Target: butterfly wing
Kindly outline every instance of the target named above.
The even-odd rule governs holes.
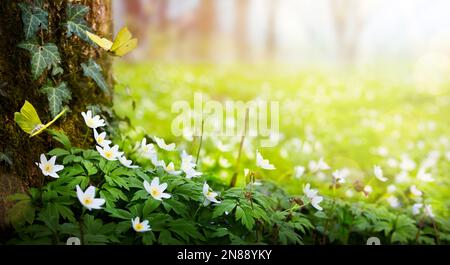
[[[99,37],[99,36],[88,31],[86,31],[87,36],[95,43],[102,48],[107,51],[110,51],[114,43],[109,40],[108,39]]]
[[[31,135],[30,137],[32,137],[42,132],[52,124],[64,114],[67,110],[67,108],[64,108],[53,120],[43,126],[38,130],[32,134]]]
[[[26,133],[31,134],[34,129],[38,126],[42,124],[42,123],[35,109],[32,104],[27,101],[26,100],[20,111],[20,114],[19,112],[15,112],[14,117],[15,122],[21,127],[23,131],[28,132]]]
[[[136,38],[130,40],[126,43],[113,52],[115,55],[121,57],[128,53],[137,47],[137,44],[138,42]]]
[[[137,45],[137,40],[136,38],[132,38],[132,36],[130,32],[127,27],[123,27],[118,33],[111,48],[111,52],[112,52],[117,56],[122,56],[134,49]]]

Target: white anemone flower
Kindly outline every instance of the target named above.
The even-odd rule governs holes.
[[[147,144],[146,142],[146,138],[144,137],[141,142],[140,146],[140,150],[143,156],[147,158],[152,158],[156,155],[156,151],[153,144]]]
[[[311,205],[315,208],[320,211],[324,210],[323,209],[319,204],[323,199],[323,197],[318,195],[318,191],[315,189],[310,189],[310,185],[311,184],[307,183],[304,188],[303,191],[306,196],[311,200]]]
[[[422,195],[422,191],[419,190],[416,186],[417,185],[414,185],[410,187],[410,191],[414,196],[421,197]]]
[[[294,177],[297,179],[301,178],[303,175],[305,171],[305,167],[301,166],[296,166],[294,169]]]
[[[165,171],[169,174],[173,175],[177,175],[181,174],[182,171],[179,171],[175,170],[175,167],[173,162],[170,162],[170,163],[166,165],[164,161],[161,162],[162,165],[161,165]]]
[[[175,147],[175,143],[167,144],[166,144],[164,139],[154,136],[155,141],[159,147],[160,148],[167,151],[174,151],[176,146]]]
[[[268,159],[264,159],[260,153],[258,152],[260,151],[256,151],[256,165],[261,168],[264,169],[268,170],[272,170],[276,169],[274,165],[270,163]]]
[[[329,165],[322,159],[324,158],[320,158],[317,162],[313,160],[309,161],[308,166],[310,171],[313,172],[319,171],[328,170],[330,169]]]
[[[100,155],[106,159],[111,161],[116,160],[121,156],[123,155],[123,152],[119,152],[118,149],[118,145],[114,145],[113,147],[107,146],[102,147],[98,146],[96,146],[97,151],[101,154]]]
[[[84,112],[81,113],[87,126],[90,128],[95,129],[99,127],[105,126],[105,121],[102,119],[101,119],[99,115],[92,116],[92,111],[90,110],[89,109],[86,113]]]
[[[202,172],[197,171],[193,168],[189,168],[185,170],[184,171],[186,175],[186,178],[191,179],[194,177],[198,177],[202,175]]]
[[[423,204],[421,203],[417,203],[413,205],[412,208],[412,213],[413,215],[417,215],[419,214],[421,209],[423,206]]]
[[[389,185],[387,188],[387,192],[390,193],[394,193],[397,189],[397,187],[393,184]]]
[[[106,132],[103,132],[99,134],[95,128],[94,130],[94,137],[98,145],[102,147],[107,146],[108,146],[112,143],[111,142],[110,140],[106,140]]]
[[[423,167],[419,169],[417,173],[417,179],[418,179],[425,182],[433,182],[434,180],[431,173],[427,173],[425,167],[424,169]]]
[[[244,177],[247,177],[250,171],[248,168],[244,168]]]
[[[218,196],[218,193],[213,191],[210,191],[209,184],[208,186],[207,182],[204,182],[203,188],[202,192],[205,197],[204,206],[206,206],[210,204],[211,202],[216,203],[222,203],[215,198]]]
[[[143,232],[150,231],[151,229],[149,225],[149,221],[147,220],[143,220],[141,223],[139,217],[134,218],[136,219],[131,219],[132,223],[132,225],[133,229],[137,232]]]
[[[96,209],[101,209],[101,206],[105,203],[105,199],[101,198],[95,198],[95,188],[94,186],[90,186],[83,192],[79,186],[78,184],[76,187],[77,196],[81,204],[89,210]]]
[[[229,161],[229,160],[224,157],[221,156],[219,159],[219,165],[223,168],[228,168],[232,166],[232,165]]]
[[[160,178],[156,177],[151,181],[151,184],[149,184],[145,179],[144,182],[144,187],[147,192],[155,199],[158,200],[162,200],[162,198],[166,199],[171,198],[171,195],[167,193],[164,193],[164,192],[167,187],[167,183],[165,183],[159,184],[159,179]]]
[[[387,199],[387,201],[393,209],[394,208],[398,208],[400,205],[400,203],[397,197],[393,196],[389,196]]]
[[[424,206],[424,211],[427,216],[431,218],[435,218],[435,216],[432,211],[432,206],[428,204]]]
[[[189,168],[194,168],[196,167],[196,163],[193,162],[193,156],[188,154],[184,149],[181,155],[181,169],[184,171]]]
[[[342,170],[337,170],[332,173],[333,178],[336,183],[342,183],[340,184],[344,183],[347,176],[346,171]]]
[[[125,156],[122,156],[118,157],[118,159],[122,165],[128,168],[135,169],[135,168],[139,168],[140,167],[136,165],[132,165],[132,160],[128,160]]]
[[[374,174],[377,179],[383,182],[386,182],[388,179],[387,178],[383,176],[383,172],[380,166],[376,165],[375,164],[373,171],[374,169]]]
[[[44,176],[49,176],[55,178],[59,178],[59,175],[56,173],[59,171],[63,169],[64,167],[63,165],[59,165],[55,164],[56,162],[56,156],[52,156],[49,161],[44,154],[41,154],[40,157],[40,163],[36,163],[36,165],[38,165],[42,172]]]

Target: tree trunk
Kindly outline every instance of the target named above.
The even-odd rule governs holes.
[[[6,218],[7,209],[12,205],[5,198],[12,193],[24,191],[30,187],[40,186],[44,181],[44,177],[35,163],[39,158],[40,154],[48,152],[55,144],[50,135],[44,132],[31,138],[14,122],[14,112],[19,111],[26,99],[34,105],[41,119],[45,123],[51,120],[46,96],[38,91],[45,82],[45,74],[37,80],[32,80],[30,68],[30,57],[28,52],[16,46],[24,39],[21,13],[17,3],[28,1],[1,0],[0,5],[0,35],[3,39],[0,43],[0,187],[0,231],[5,232],[8,225]],[[50,127],[54,129],[61,129],[68,135],[74,145],[80,145],[87,128],[80,113],[90,105],[105,106],[111,106],[112,98],[101,91],[92,80],[84,77],[80,65],[92,58],[102,67],[104,77],[112,90],[111,62],[106,53],[92,47],[87,43],[75,36],[67,37],[65,27],[60,24],[66,20],[66,7],[69,2],[79,3],[89,6],[90,10],[86,18],[89,25],[97,34],[111,38],[112,33],[111,4],[110,0],[85,0],[79,1],[61,0],[57,1],[44,0],[44,8],[48,13],[49,26],[47,30],[38,32],[38,37],[47,42],[52,42],[57,45],[61,56],[61,66],[64,70],[63,74],[56,77],[57,81],[66,81],[72,93],[72,98],[69,104],[70,112]]]

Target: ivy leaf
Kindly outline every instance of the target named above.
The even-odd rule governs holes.
[[[40,28],[44,29],[48,29],[48,13],[40,7],[24,3],[18,3],[19,7],[22,13],[23,29],[25,34],[25,38],[28,39],[32,38]]]
[[[94,60],[90,59],[89,59],[88,63],[82,63],[81,65],[83,70],[83,74],[87,77],[88,77],[92,78],[105,94],[109,94],[109,89],[107,84],[102,74],[102,69]]]
[[[52,71],[51,75],[52,73],[52,76],[57,76],[55,75],[62,74],[64,72],[63,68],[59,66],[55,67],[53,67]]]
[[[48,101],[49,103],[49,107],[52,117],[54,117],[59,114],[62,109],[63,104],[68,102],[71,98],[71,92],[68,88],[65,82],[62,82],[55,87],[53,86],[52,85],[50,81],[48,81],[46,85],[40,89],[41,92],[47,94]]]
[[[18,45],[18,47],[28,50],[31,54],[31,70],[34,81],[41,76],[45,69],[49,69],[52,67],[58,68],[61,60],[58,48],[54,43],[45,43],[42,47],[34,42],[23,42]]]
[[[65,24],[67,29],[67,36],[70,37],[73,33],[85,41],[91,43],[91,41],[88,37],[85,32],[86,30],[91,31],[91,30],[87,23],[85,19],[86,14],[89,12],[89,7],[79,4],[73,4],[69,3],[66,10],[67,20]]]

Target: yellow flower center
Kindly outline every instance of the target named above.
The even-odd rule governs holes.
[[[93,203],[93,202],[92,198],[84,198],[83,202],[84,202],[85,205],[89,205]]]
[[[94,121],[91,117],[91,119],[88,119],[86,122],[87,125],[89,126],[93,126],[94,125]]]
[[[53,168],[54,167],[50,164],[45,164],[44,169],[44,171],[49,172],[51,172]]]
[[[212,192],[210,191],[208,191],[207,194],[208,197],[212,196]]]
[[[103,143],[104,139],[103,137],[97,137],[97,139],[96,139],[99,144]]]
[[[113,158],[113,152],[111,151],[105,151],[104,153],[106,158],[110,159]]]
[[[157,197],[161,195],[161,193],[158,189],[154,188],[151,190],[151,194],[153,197]]]
[[[166,169],[169,171],[173,171],[174,169],[174,168],[173,164],[169,164]]]
[[[135,223],[135,229],[136,231],[140,231],[144,228],[142,224],[141,223],[137,223],[136,225]]]

